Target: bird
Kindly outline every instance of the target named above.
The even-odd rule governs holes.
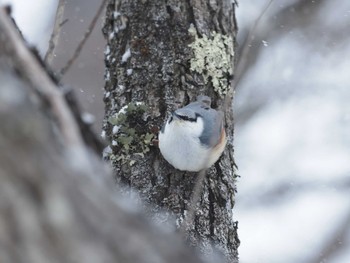
[[[182,171],[197,172],[210,168],[221,156],[225,148],[227,140],[224,125],[224,115],[222,111],[211,108],[211,100],[209,96],[199,95],[195,101],[185,106],[174,111],[160,130],[158,138],[160,151],[165,160],[175,168]]]

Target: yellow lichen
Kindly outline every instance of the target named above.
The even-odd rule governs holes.
[[[229,77],[233,75],[233,63],[232,63],[234,54],[233,45],[233,40],[231,36],[224,35],[212,31],[210,39],[205,35],[200,38],[197,33],[193,25],[191,25],[188,32],[195,37],[195,41],[189,45],[192,48],[194,55],[190,62],[190,69],[202,75],[206,85],[210,80],[216,92],[223,96],[228,92],[230,83],[228,81]]]

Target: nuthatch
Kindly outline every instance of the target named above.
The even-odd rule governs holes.
[[[224,120],[222,112],[211,108],[211,99],[206,96],[198,96],[196,101],[189,104],[188,105],[173,112],[163,127],[159,134],[159,148],[164,158],[174,167],[180,170],[185,171],[197,172],[211,167],[220,157],[226,145],[226,135],[224,127]]]

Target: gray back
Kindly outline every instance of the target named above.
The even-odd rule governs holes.
[[[200,114],[203,119],[204,123],[204,130],[200,138],[201,143],[210,147],[214,146],[219,142],[221,135],[222,130],[224,123],[223,124],[224,119],[223,112],[215,110],[210,107],[211,103],[211,99],[207,96],[198,96],[196,101],[189,104],[182,109],[193,112],[193,114],[197,113]]]

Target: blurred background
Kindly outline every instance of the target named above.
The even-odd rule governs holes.
[[[350,0],[273,0],[252,34],[252,41],[247,40],[248,34],[270,0],[243,0],[238,2],[236,13],[239,27],[238,38],[240,55],[244,46],[248,45],[248,52],[243,58],[245,63],[239,76],[234,104],[236,120],[235,143],[236,161],[239,167],[238,193],[233,218],[239,221],[239,235],[242,243],[239,250],[241,263],[314,263],[319,262],[350,263],[350,56]],[[99,133],[103,114],[104,57],[105,42],[101,33],[102,18],[100,18],[92,34],[78,59],[64,76],[63,81],[75,90],[84,109],[95,116],[95,130]],[[37,46],[43,55],[46,51],[57,6],[57,0],[0,0],[0,3],[12,3],[14,16],[29,43]],[[63,28],[53,65],[54,70],[60,70],[72,55],[98,8],[100,2],[93,0],[67,1],[64,17],[68,19]]]

